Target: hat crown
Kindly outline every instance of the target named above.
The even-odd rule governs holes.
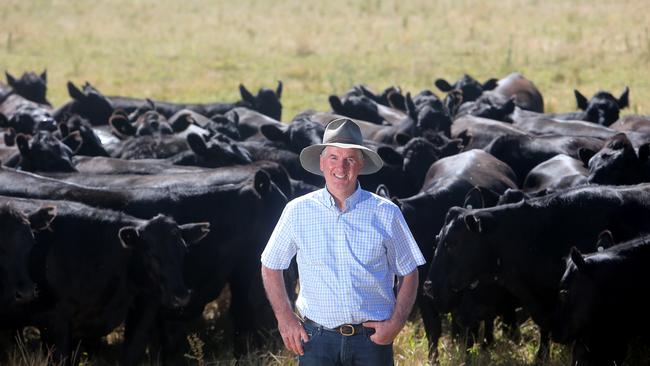
[[[359,126],[348,118],[341,118],[331,121],[326,127],[323,137],[323,144],[334,143],[343,143],[348,144],[363,145],[363,138]]]

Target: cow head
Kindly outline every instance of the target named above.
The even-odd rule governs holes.
[[[463,101],[473,101],[479,98],[484,91],[491,90],[497,87],[498,80],[494,78],[488,80],[482,84],[477,80],[466,74],[453,84],[451,84],[444,79],[436,79],[435,84],[442,92],[449,92],[453,90],[458,90],[462,91]]]
[[[574,92],[576,99],[578,108],[585,111],[585,115],[584,120],[599,124],[604,126],[608,126],[615,122],[619,119],[619,114],[621,109],[628,107],[629,103],[629,88],[626,87],[618,99],[608,92],[604,91],[599,91],[589,100],[576,89]]]
[[[610,139],[601,150],[591,157],[588,161],[589,174],[588,179],[589,183],[618,185],[639,183],[643,167],[643,165],[639,159],[630,141],[624,133],[619,133]]]
[[[238,145],[224,135],[216,135],[207,143],[204,138],[197,134],[192,133],[187,136],[188,145],[195,155],[191,165],[212,168],[236,165],[241,165],[250,164],[252,160],[250,153],[244,148],[239,147]]]
[[[16,141],[20,154],[20,159],[16,168],[22,170],[33,172],[35,171],[50,172],[70,172],[77,171],[72,160],[74,153],[65,143],[58,139],[52,134],[44,131],[40,131],[29,140],[27,136],[20,134],[16,137]],[[81,138],[78,133],[73,133],[65,138],[72,140],[78,140],[77,146],[81,146]]]
[[[329,98],[330,105],[335,113],[352,118],[370,122],[377,124],[383,124],[385,119],[379,114],[379,110],[376,102],[365,95],[351,95],[342,99],[335,95],[331,95]]]
[[[305,147],[321,143],[324,132],[324,128],[322,124],[314,122],[306,118],[300,118],[287,125],[279,123],[270,123],[260,126],[260,131],[268,140],[280,143],[287,149],[299,154]]]
[[[73,101],[70,106],[70,110],[66,111],[70,114],[78,114],[89,121],[92,125],[103,125],[107,124],[109,118],[113,112],[113,105],[111,101],[102,94],[88,82],[85,83],[82,90],[78,89],[70,80],[67,84],[68,92]]]
[[[209,233],[209,223],[198,223],[179,225],[169,216],[159,215],[136,226],[125,226],[120,229],[118,235],[124,247],[134,250],[134,271],[144,271],[137,275],[142,285],[155,296],[160,296],[163,306],[172,309],[180,308],[188,304],[190,297],[190,292],[185,285],[183,278],[183,262],[189,246],[200,241]]]
[[[76,151],[76,154],[88,156],[110,156],[103,146],[100,139],[95,133],[88,121],[78,115],[74,115],[63,122],[59,123],[59,132],[64,142],[71,150]],[[80,138],[80,146],[77,145],[78,140],[74,138],[70,139],[69,136],[73,136],[76,132]]]
[[[495,100],[485,98],[474,101],[473,102],[463,103],[459,108],[458,114],[467,114],[479,117],[491,119],[504,122],[512,122],[510,116],[515,109],[515,98],[513,97],[502,103],[493,101]]]
[[[28,258],[34,243],[33,231],[46,229],[54,218],[56,210],[51,206],[44,207],[28,215],[22,213],[9,205],[0,206],[0,309],[5,309],[9,306],[18,305],[31,301],[37,296],[36,286],[28,274]]]
[[[216,114],[210,117],[210,123],[204,127],[210,131],[211,135],[215,135],[222,134],[233,140],[240,140],[241,137],[238,126],[239,126],[239,116],[236,111],[233,110],[227,115]]]
[[[601,295],[591,269],[596,259],[583,256],[577,248],[573,247],[569,256],[565,272],[560,282],[558,297],[551,333],[552,338],[559,343],[567,343],[578,338],[581,332],[587,331],[594,321],[594,305]]]
[[[427,280],[427,292],[441,312],[448,312],[458,302],[460,293],[475,288],[480,284],[484,284],[494,280],[500,265],[500,259],[496,254],[495,246],[491,241],[496,224],[488,209],[484,210],[470,210],[453,206],[448,212],[445,223],[436,240],[436,247]]]
[[[25,72],[18,80],[7,71],[5,73],[7,82],[13,89],[15,93],[33,102],[46,105],[51,106],[50,102],[46,99],[47,85],[47,71],[45,70],[39,75],[33,72]]]
[[[275,91],[267,88],[261,88],[256,96],[253,96],[242,83],[239,87],[241,96],[243,101],[249,104],[251,108],[267,116],[279,121],[281,120],[282,110],[282,105],[280,101],[281,98],[283,85],[281,81],[278,81],[278,85]]]
[[[405,179],[413,184],[417,189],[421,188],[426,174],[429,168],[439,157],[436,147],[429,141],[423,138],[420,137],[411,139],[402,149],[403,161],[402,165]]]

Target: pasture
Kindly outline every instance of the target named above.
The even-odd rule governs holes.
[[[363,83],[378,92],[393,84],[413,94],[427,88],[441,95],[432,82],[439,77],[452,81],[467,73],[481,81],[519,71],[535,83],[544,96],[546,112],[576,111],[574,88],[589,97],[599,90],[606,90],[618,97],[626,85],[630,87],[630,107],[621,114],[650,114],[650,24],[645,0],[604,1],[520,0],[479,1],[471,0],[408,1],[388,0],[274,1],[252,0],[190,0],[89,2],[80,0],[3,0],[0,4],[0,68],[18,76],[24,71],[48,71],[48,98],[56,108],[68,100],[66,81],[79,85],[87,80],[106,95],[122,95],[180,102],[238,101],[240,82],[253,92],[262,87],[274,88],[279,80],[283,82],[283,122],[305,109],[329,110],[328,95],[342,94],[355,84]],[[497,335],[496,344],[485,352],[474,346],[468,362],[460,345],[445,336],[440,347],[441,365],[531,365],[537,345],[535,326],[529,320],[522,328],[523,340],[518,345]],[[219,317],[224,299],[209,313],[214,319],[204,333],[191,336],[192,353],[187,355],[188,362],[201,365],[232,364],[230,344],[219,329],[229,324]],[[417,315],[396,339],[396,365],[418,365],[427,364],[427,341]],[[270,348],[250,355],[243,364],[296,364],[289,352]],[[42,365],[46,356],[27,344],[10,351],[11,365]],[[554,345],[549,365],[567,365],[571,359],[570,348]],[[84,364],[96,365],[113,364],[114,360],[88,360]]]

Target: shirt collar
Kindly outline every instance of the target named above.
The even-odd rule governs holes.
[[[360,186],[359,182],[357,180],[357,187],[354,193],[345,200],[345,206],[347,211],[354,209],[357,204],[361,201],[363,191]],[[333,208],[338,210],[334,198],[328,190],[326,185],[322,190],[321,201],[324,204],[329,208]]]

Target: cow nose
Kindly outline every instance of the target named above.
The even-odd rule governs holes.
[[[31,286],[33,287],[29,287],[26,289],[20,289],[16,291],[14,296],[15,302],[19,304],[23,304],[33,300],[37,297],[36,293],[37,293],[35,286]]]

